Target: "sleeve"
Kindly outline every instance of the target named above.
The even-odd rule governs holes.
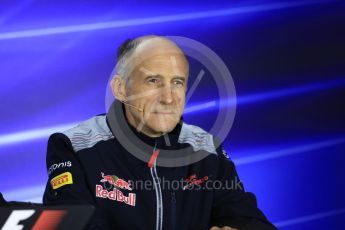
[[[7,203],[5,199],[4,199],[2,194],[1,193],[0,191],[0,207],[7,206]]]
[[[106,229],[107,227],[106,219],[101,209],[97,207],[96,203],[93,197],[90,189],[87,184],[84,171],[68,137],[61,133],[57,133],[50,136],[48,143],[46,161],[48,176],[48,180],[43,197],[43,205],[62,205],[85,204],[95,206],[95,211],[88,224],[87,229]]]
[[[256,198],[253,194],[245,191],[236,171],[234,163],[228,158],[221,145],[217,150],[219,161],[219,165],[217,178],[224,186],[220,189],[215,190],[214,193],[210,226],[220,226],[218,227],[228,226],[242,230],[269,230],[278,229],[273,225],[271,224],[257,206]]]

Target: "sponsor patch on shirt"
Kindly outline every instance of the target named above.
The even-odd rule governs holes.
[[[131,206],[136,206],[136,194],[128,191],[132,191],[132,189],[130,185],[130,182],[120,178],[118,176],[114,175],[107,175],[102,172],[101,171],[101,175],[102,179],[99,181],[103,183],[103,185],[96,184],[95,190],[96,196],[96,197],[115,201],[124,203]],[[125,194],[126,192],[127,196]]]
[[[54,177],[50,182],[53,189],[56,189],[68,184],[73,184],[72,174],[69,172],[65,172],[61,174],[58,174],[60,175]]]
[[[122,179],[115,175],[106,175],[102,172],[101,171],[102,179],[99,181],[104,183],[106,182],[113,186],[114,186],[121,189],[130,190],[131,192],[132,188],[130,187],[130,183]]]
[[[183,187],[183,190],[187,190],[185,189],[190,188],[194,186],[198,186],[205,182],[205,181],[209,180],[209,177],[207,176],[205,176],[201,178],[197,178],[196,174],[195,174],[188,176],[185,180],[185,182],[188,184]]]
[[[67,167],[71,167],[72,165],[71,161],[68,161],[64,162],[56,163],[50,166],[48,170],[48,175],[49,175],[57,169]]]

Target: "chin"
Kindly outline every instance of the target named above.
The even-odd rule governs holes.
[[[179,120],[174,117],[164,118],[163,119],[159,117],[155,117],[152,120],[153,116],[146,124],[148,128],[149,128],[155,132],[160,133],[166,133],[170,132],[175,128],[178,123]]]
[[[158,127],[158,128],[154,130],[157,132],[164,133],[168,133],[172,131],[174,128],[175,127]]]
[[[176,124],[174,125],[170,124],[172,125],[167,125],[161,126],[157,124],[152,125],[154,126],[148,127],[152,130],[157,133],[168,133],[170,132],[175,128]]]

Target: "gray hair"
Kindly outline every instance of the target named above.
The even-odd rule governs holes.
[[[159,37],[155,35],[148,35],[150,36],[145,36],[132,39],[128,39],[123,42],[119,47],[117,51],[117,63],[115,67],[115,72],[120,76],[127,81],[129,77],[131,71],[129,68],[129,64],[132,62],[128,62],[135,50],[144,40],[157,37]]]

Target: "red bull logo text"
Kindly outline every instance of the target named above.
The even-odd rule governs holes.
[[[115,175],[105,175],[102,171],[101,173],[102,179],[99,181],[102,182],[104,186],[100,185],[96,185],[96,197],[98,197],[112,200],[125,203],[126,204],[131,206],[135,206],[136,202],[136,194],[134,193],[128,193],[128,196],[125,196],[121,190],[118,189],[123,189],[132,191],[132,188],[130,187],[130,183],[120,178]],[[107,188],[107,187],[104,183],[107,183],[113,186],[111,191],[108,190],[112,188]]]
[[[131,206],[135,206],[136,202],[136,194],[132,193],[129,193],[128,196],[126,196],[119,190],[115,188],[111,191],[106,190],[100,185],[96,185],[96,197],[98,197],[112,200],[125,203],[126,204]]]

